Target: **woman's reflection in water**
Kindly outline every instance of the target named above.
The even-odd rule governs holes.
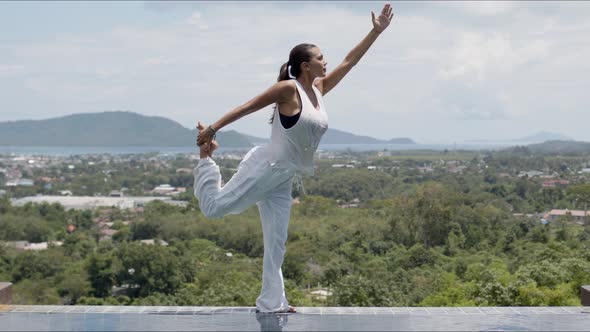
[[[288,318],[288,314],[263,313],[260,312],[256,313],[256,318],[260,325],[260,331],[282,331],[283,327],[287,325]]]

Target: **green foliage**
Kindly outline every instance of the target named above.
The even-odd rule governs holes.
[[[306,192],[292,208],[285,260],[282,267],[288,300],[294,305],[391,306],[442,306],[579,305],[579,287],[590,283],[590,226],[578,224],[567,218],[541,225],[538,217],[512,216],[512,214],[545,211],[551,208],[580,208],[584,202],[584,178],[570,187],[542,188],[540,178],[515,177],[520,171],[535,169],[558,173],[564,179],[587,158],[569,159],[537,155],[525,149],[515,151],[471,153],[413,152],[411,156],[395,153],[390,157],[373,157],[350,151],[347,155],[357,160],[355,169],[330,167],[332,163],[348,163],[347,159],[320,161],[316,177],[304,178]],[[33,242],[60,240],[64,245],[41,252],[17,251],[0,242],[0,278],[15,283],[15,300],[23,304],[152,305],[229,305],[252,306],[260,292],[263,248],[262,234],[257,208],[253,207],[243,213],[209,221],[201,214],[191,193],[192,175],[175,168],[192,168],[192,161],[182,156],[170,157],[167,166],[152,155],[117,164],[115,157],[101,165],[79,164],[74,171],[62,166],[52,169],[51,177],[62,179],[50,190],[65,189],[88,194],[129,187],[127,193],[141,195],[161,183],[187,187],[187,207],[176,207],[157,201],[148,204],[143,211],[123,210],[114,207],[90,211],[67,210],[56,204],[27,204],[21,207],[11,206],[7,198],[0,198],[0,241],[27,240]],[[231,175],[239,161],[219,160],[225,176]],[[109,239],[100,231],[106,221],[111,221],[118,232]],[[446,160],[466,166],[460,175],[447,172]],[[170,246],[138,244],[143,239],[165,240]],[[324,290],[333,293],[325,299],[311,296],[311,290]],[[339,208],[354,198],[361,199],[357,208]],[[78,228],[71,235],[64,230],[70,222]],[[420,172],[417,167],[432,166],[433,172]],[[366,170],[367,165],[379,166],[377,170]]]
[[[65,255],[69,256],[75,259],[83,259],[93,251],[96,246],[96,241],[90,233],[75,232],[71,234],[67,234],[64,238],[62,247]]]
[[[348,275],[343,277],[334,285],[333,294],[329,301],[329,305],[344,306],[396,306],[396,299],[401,297],[400,292],[396,289],[394,284],[390,284],[381,282],[358,275]]]
[[[192,280],[186,280],[186,274],[181,272],[181,265],[183,269],[195,269],[195,265],[182,266],[180,260],[171,249],[157,245],[143,245],[135,243],[124,244],[117,250],[116,255],[121,264],[121,268],[117,273],[117,280],[119,284],[128,284],[132,289],[132,293],[136,293],[138,296],[143,297],[155,292],[160,292],[166,294],[174,293],[180,287],[183,282],[191,282]]]
[[[579,301],[571,289],[571,285],[564,284],[554,289],[543,287],[539,287],[533,283],[519,287],[515,305],[528,306],[566,306],[579,305]]]
[[[531,235],[531,240],[534,242],[543,243],[547,243],[549,240],[549,231],[548,227],[542,226],[538,226],[533,228]]]
[[[449,226],[450,228],[445,245],[445,254],[451,256],[456,254],[465,247],[465,237],[459,224],[453,221]]]
[[[453,273],[444,273],[440,279],[437,289],[429,295],[424,298],[419,304],[421,306],[474,306],[475,304],[478,287],[475,282],[469,282],[463,283],[458,280]]]
[[[393,186],[394,178],[389,174],[382,172],[357,169],[352,170],[332,170],[323,176],[319,177],[310,178],[304,183],[306,191],[311,195],[315,195],[348,201],[350,201],[356,198],[364,201],[372,199],[379,199],[389,197],[394,190]]]
[[[0,240],[17,241],[27,241],[35,243],[44,242],[50,238],[52,232],[48,222],[36,216],[21,216],[10,214],[5,214],[0,219]]]
[[[336,202],[331,199],[321,196],[316,196],[309,194],[311,195],[306,195],[301,198],[301,203],[293,207],[293,212],[294,216],[317,217],[322,216],[332,211],[336,208]]]
[[[41,252],[27,251],[15,257],[12,269],[12,276],[11,280],[14,282],[18,282],[25,279],[39,279],[51,277],[62,271],[66,262],[66,257],[59,251],[51,250]]]
[[[56,287],[59,295],[60,295],[62,303],[69,304],[77,304],[80,298],[87,295],[91,289],[89,278],[81,263],[76,265],[72,265],[68,268],[56,278]]]
[[[49,279],[39,279],[34,278],[23,280],[20,282],[13,285],[13,303],[25,305],[54,305],[61,304],[60,298],[57,289],[53,285],[53,280]]]
[[[92,288],[92,296],[103,298],[111,295],[111,290],[115,280],[115,273],[113,269],[113,257],[109,254],[95,253],[88,257],[86,265],[86,272],[90,281],[90,285]]]

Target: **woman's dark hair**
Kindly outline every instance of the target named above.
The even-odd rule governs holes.
[[[288,69],[290,65],[290,72],[293,77],[297,78],[301,73],[301,64],[304,62],[308,62],[311,60],[312,54],[310,50],[317,46],[309,43],[303,43],[294,47],[290,52],[289,56],[289,60],[281,66],[277,82],[291,79]],[[271,125],[273,123],[274,117],[274,110],[270,121]],[[275,109],[277,107],[275,104]]]
[[[296,46],[290,51],[289,57],[289,61],[285,63],[281,66],[279,75],[277,81],[287,80],[290,79],[289,74],[287,68],[291,65],[291,75],[297,78],[301,73],[301,69],[300,67],[303,62],[308,62],[311,60],[312,54],[310,50],[317,45],[307,43],[303,43]]]

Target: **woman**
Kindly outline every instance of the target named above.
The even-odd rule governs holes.
[[[194,193],[199,202],[202,213],[209,218],[219,218],[225,215],[240,213],[254,204],[258,205],[262,223],[264,246],[262,291],[255,303],[259,312],[295,312],[295,308],[289,306],[285,295],[281,267],[285,253],[285,246],[292,198],[291,193],[293,179],[296,174],[313,174],[313,157],[321,137],[327,129],[327,118],[322,97],[332,90],[362,57],[377,38],[389,25],[393,16],[391,5],[386,3],[379,17],[372,12],[373,29],[366,36],[330,74],[325,71],[327,63],[320,49],[313,44],[299,44],[290,52],[289,61],[282,65],[277,83],[260,95],[229,112],[211,126],[198,125],[199,133],[196,144],[200,147],[200,160],[194,171]],[[276,105],[271,122],[272,126],[271,143],[252,148],[240,163],[237,171],[227,184],[221,187],[221,175],[218,167],[211,157],[212,153],[218,145],[214,139],[216,131],[244,116],[264,108],[272,103]]]

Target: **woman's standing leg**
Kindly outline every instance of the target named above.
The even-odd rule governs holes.
[[[287,238],[292,200],[291,192],[293,177],[291,176],[274,190],[263,200],[258,203],[262,226],[264,242],[263,272],[261,293],[256,302],[257,309],[262,312],[286,312],[290,308],[285,294],[283,277],[281,268],[286,250],[285,245]]]

